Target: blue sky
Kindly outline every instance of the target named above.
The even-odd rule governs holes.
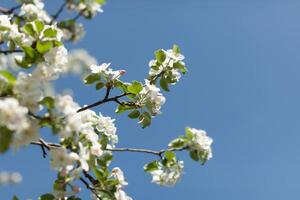
[[[170,199],[175,200],[183,199],[230,200],[265,200],[300,199],[300,155],[300,122],[300,96],[299,92],[300,56],[300,2],[291,0],[256,0],[252,1],[238,0],[182,0],[109,0],[104,8],[105,12],[91,21],[84,21],[87,32],[85,39],[70,48],[81,47],[90,51],[100,62],[111,62],[117,68],[125,68],[127,73],[124,79],[128,81],[134,79],[142,81],[148,72],[148,61],[153,58],[153,52],[160,48],[170,48],[174,43],[179,44],[186,58],[189,73],[181,79],[179,84],[171,88],[172,92],[165,94],[168,100],[162,110],[163,114],[155,118],[151,127],[143,130],[132,120],[127,120],[125,116],[117,116],[113,112],[115,105],[111,104],[94,109],[106,115],[111,115],[116,119],[120,140],[119,147],[141,147],[157,149],[163,148],[170,140],[183,133],[185,126],[205,129],[214,140],[213,149],[214,157],[204,166],[190,160],[185,153],[178,156],[185,161],[185,173],[180,183],[174,187],[161,187],[151,183],[151,177],[142,171],[143,164],[155,158],[149,155],[118,153],[112,166],[120,166],[124,171],[129,184],[126,191],[136,200]],[[30,147],[21,151],[8,153],[0,157],[0,170],[17,170],[23,174],[24,181],[20,185],[8,187],[0,187],[0,199],[10,199],[13,194],[18,194],[22,199],[31,198],[36,199],[39,194],[50,191],[55,174],[50,169],[48,159],[42,159],[39,147]],[[57,82],[56,87],[60,92],[65,88],[72,88],[78,102],[85,104],[99,99],[102,95],[83,85],[77,77],[68,77]],[[88,194],[83,192],[82,199],[88,199]],[[59,5],[51,3],[51,10]]]

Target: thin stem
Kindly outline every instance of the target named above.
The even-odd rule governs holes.
[[[9,54],[23,52],[22,50],[18,49],[16,50],[0,50],[0,54],[8,55]]]
[[[15,10],[20,8],[22,5],[22,4],[15,6],[9,9],[8,9],[1,7],[0,8],[0,13],[5,14],[12,14]]]
[[[133,148],[109,148],[105,149],[105,150],[113,152],[128,152],[143,153],[155,155],[161,157],[163,156],[161,155],[167,151],[182,151],[186,149],[186,147],[182,147],[184,148],[176,149],[172,148],[168,149],[154,150],[145,149]],[[61,147],[61,145],[57,143],[49,143],[40,138],[40,140],[35,142],[31,142],[31,144],[36,145],[43,146],[48,150],[50,150],[52,148],[57,148]],[[90,180],[92,183],[96,181],[93,179]],[[89,177],[88,177],[89,179],[91,178]]]
[[[99,200],[101,200],[101,198],[97,193],[95,189],[95,188],[90,185],[89,184],[83,177],[80,177],[79,180],[84,184],[86,188],[92,192]]]
[[[109,92],[107,92],[106,93],[105,97],[101,100],[97,102],[91,104],[87,106],[81,108],[76,112],[78,113],[94,107],[98,106],[107,102],[111,102],[112,101],[116,102],[120,104],[122,104],[119,100],[119,98],[129,95],[131,93],[124,93],[120,95],[118,95],[114,97],[108,98],[109,94]],[[111,90],[109,89],[107,89],[107,91]]]
[[[57,10],[56,14],[54,14],[50,23],[50,24],[54,24],[52,23],[57,19],[64,9],[66,5],[66,2],[64,2],[60,7],[58,11]]]

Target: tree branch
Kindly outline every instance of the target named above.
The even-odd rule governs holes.
[[[94,107],[98,106],[107,102],[109,102],[113,101],[119,103],[117,104],[122,104],[119,100],[119,98],[129,95],[131,93],[124,93],[120,95],[118,95],[114,97],[109,98],[109,95],[110,89],[107,89],[107,91],[105,97],[100,101],[96,102],[84,107],[80,108],[77,112],[78,113]]]
[[[89,184],[83,177],[80,177],[79,180],[84,184],[86,188],[92,192],[99,200],[101,200],[101,198],[97,193],[94,187]]]
[[[58,11],[57,10],[56,14],[54,14],[50,23],[50,24],[54,24],[52,23],[57,19],[64,9],[66,5],[66,2],[64,2],[60,7]]]
[[[176,149],[172,148],[168,149],[162,149],[157,151],[155,150],[144,149],[134,148],[106,148],[105,150],[113,152],[128,152],[143,153],[155,155],[161,157],[163,156],[161,155],[167,151],[182,151],[186,149],[186,147],[182,147],[184,148]],[[39,141],[33,142],[30,144],[42,146],[49,150],[52,148],[58,148],[62,147],[60,144],[56,143],[48,143],[41,138],[40,137]],[[92,179],[90,179],[91,177],[86,176],[92,183],[96,183],[96,180]]]
[[[0,13],[5,14],[12,14],[15,10],[20,8],[22,5],[22,4],[15,6],[9,9],[8,9],[1,7],[0,8]]]
[[[8,55],[9,54],[23,52],[23,50],[19,49],[15,50],[0,50],[0,54]]]

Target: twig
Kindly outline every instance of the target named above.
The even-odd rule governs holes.
[[[83,177],[80,177],[79,180],[84,184],[86,188],[90,190],[99,200],[101,200],[101,198],[97,193],[95,189],[95,188],[90,185],[89,184]]]
[[[16,50],[0,50],[0,54],[9,55],[7,54],[16,53],[23,52],[23,50],[18,49]]]
[[[66,5],[66,2],[64,2],[56,13],[57,14],[54,14],[50,23],[51,24],[57,19],[62,12]]]
[[[155,150],[144,149],[132,148],[107,148],[104,150],[115,152],[128,152],[145,153],[155,155],[161,157],[163,156],[161,155],[167,151],[182,151],[186,149],[186,147],[182,147],[184,148],[176,149],[172,148],[168,149],[162,149],[157,151]],[[61,147],[61,145],[57,143],[48,143],[41,138],[40,140],[35,142],[31,142],[31,144],[36,145],[43,146],[48,150],[50,150],[52,148],[57,148]],[[90,179],[91,177],[86,176],[92,183],[96,183],[96,180],[94,179]]]
[[[119,98],[126,96],[132,93],[124,93],[120,95],[118,95],[114,97],[108,98],[109,94],[109,92],[107,92],[105,96],[102,100],[89,105],[79,109],[77,112],[78,113],[86,110],[100,105],[104,103],[113,101],[118,103],[121,104],[122,104],[119,100]],[[109,90],[111,89],[106,89]]]
[[[8,9],[1,7],[0,8],[0,12],[3,14],[12,14],[15,10],[20,8],[22,5],[22,4],[15,6],[9,9]]]

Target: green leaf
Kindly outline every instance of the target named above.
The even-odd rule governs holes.
[[[5,127],[0,127],[0,153],[4,153],[5,152],[9,149],[10,143],[11,143],[13,134],[12,131],[11,131]]]
[[[120,114],[128,110],[132,109],[132,107],[127,105],[118,105],[117,109],[114,111],[119,114]]]
[[[185,65],[183,65],[180,61],[175,63],[174,62],[173,67],[179,69],[184,75],[187,71],[187,69]]]
[[[175,54],[180,54],[180,49],[178,45],[174,44],[173,47],[173,52],[175,52]]]
[[[160,80],[160,85],[162,89],[169,92],[170,90],[167,82],[165,78],[164,77],[163,75]]]
[[[42,21],[36,20],[34,22],[36,29],[36,30],[39,34],[44,28],[44,25]]]
[[[28,23],[24,25],[23,28],[24,32],[29,35],[32,36],[34,36],[35,32],[32,24],[30,23]]]
[[[193,150],[192,152],[191,150],[189,154],[191,158],[195,161],[199,161],[199,159],[200,159],[198,155],[198,151],[197,150]]]
[[[133,94],[138,94],[143,88],[142,84],[141,83],[137,81],[133,81],[133,83],[127,87],[128,92],[129,92]]]
[[[100,80],[100,78],[99,74],[92,74],[94,73],[90,74],[84,79],[85,84],[89,85],[94,83],[99,80]]]
[[[146,128],[146,127],[150,126],[151,122],[151,116],[148,112],[144,112],[143,114],[139,116],[139,121],[138,123],[142,125],[142,128]]]
[[[55,196],[49,193],[47,194],[45,194],[39,197],[39,200],[55,200]]]
[[[194,135],[191,131],[189,127],[186,127],[185,130],[186,135],[188,139],[192,139],[194,136]]]
[[[172,161],[175,157],[176,159],[176,156],[174,152],[170,151],[166,151],[165,153],[165,157],[168,161]]]
[[[53,42],[51,41],[37,41],[37,45],[36,47],[39,53],[43,53],[42,54],[46,52],[52,48],[53,46]]]
[[[103,82],[98,82],[96,85],[96,90],[98,90],[102,89],[105,85]]]
[[[12,199],[13,200],[19,200],[19,199],[15,194]]]
[[[39,102],[39,103],[45,106],[49,109],[50,109],[54,108],[55,102],[55,101],[52,97],[48,96],[44,98]]]
[[[9,31],[11,29],[8,27],[4,26],[0,26],[0,31]]]
[[[128,117],[132,119],[138,118],[140,115],[140,111],[138,110],[133,110],[132,112],[128,114]]]
[[[145,165],[144,167],[144,171],[147,172],[151,172],[157,170],[159,168],[159,164],[158,161],[154,161],[152,162],[151,162]]]
[[[161,50],[157,50],[155,53],[156,60],[157,60],[159,64],[161,64],[165,61],[166,57],[166,55],[164,51],[160,49]]]
[[[56,30],[52,28],[50,28],[46,29],[43,33],[44,37],[52,38],[56,37],[57,33],[57,30]]]
[[[180,138],[178,138],[174,139],[174,140],[170,142],[168,146],[171,148],[175,149],[179,149],[183,148],[186,144],[186,141],[184,139]]]
[[[35,62],[37,62],[35,61],[39,58],[39,54],[36,50],[29,46],[23,46],[22,49],[24,50],[25,56],[23,61],[24,61],[31,64]]]
[[[96,177],[99,182],[104,182],[107,178],[109,174],[109,172],[103,168],[100,169],[94,168],[93,171]]]
[[[1,70],[0,73],[1,77],[2,75],[6,80],[7,78],[8,83],[13,84],[15,83],[16,79],[11,73],[5,70]]]

